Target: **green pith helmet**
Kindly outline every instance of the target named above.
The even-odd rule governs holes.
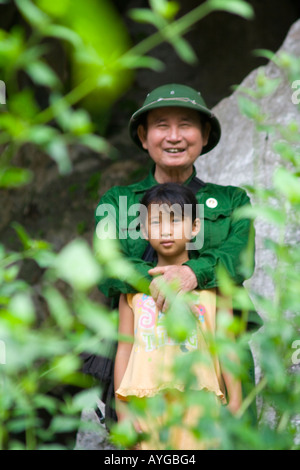
[[[165,107],[183,107],[193,109],[205,116],[211,125],[211,129],[207,145],[203,147],[201,154],[205,154],[214,148],[220,140],[221,132],[220,123],[216,117],[207,107],[201,95],[201,93],[188,86],[177,84],[167,84],[157,88],[148,94],[142,107],[135,112],[132,116],[129,123],[129,129],[130,135],[134,142],[143,150],[144,150],[137,133],[138,126],[147,112],[153,109]]]

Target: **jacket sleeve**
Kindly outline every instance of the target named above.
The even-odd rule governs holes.
[[[234,194],[232,200],[232,210],[230,228],[227,238],[217,247],[212,248],[197,252],[192,254],[192,258],[186,263],[193,271],[197,277],[199,289],[206,289],[218,286],[218,282],[216,269],[220,264],[224,267],[229,275],[236,285],[241,285],[244,280],[252,276],[254,269],[254,230],[252,221],[248,219],[237,219],[233,217],[234,211],[243,206],[250,204],[250,200],[245,191],[239,188]]]
[[[118,235],[119,231],[119,210],[118,199],[119,195],[117,186],[103,195],[95,211],[95,236],[101,238],[101,225],[104,231],[110,230],[110,234],[118,243],[120,251],[132,265],[137,275],[136,278],[143,287],[143,291],[148,292],[149,284],[150,286],[151,277],[148,273],[148,271],[153,265],[137,258],[132,257],[132,254],[128,252],[127,245],[124,241],[119,239]],[[105,296],[111,298],[119,296],[120,292],[125,294],[136,292],[133,286],[128,282],[126,280],[115,277],[104,278],[99,284],[98,287]]]

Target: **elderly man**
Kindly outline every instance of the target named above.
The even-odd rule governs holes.
[[[243,189],[231,186],[222,186],[211,183],[204,182],[197,178],[194,163],[198,157],[212,150],[219,142],[221,131],[218,119],[207,107],[200,93],[192,88],[178,84],[169,84],[160,87],[148,94],[142,107],[135,112],[130,120],[129,131],[133,140],[153,161],[153,166],[149,174],[143,181],[127,186],[112,187],[102,198],[96,210],[97,228],[104,221],[105,215],[104,206],[113,208],[116,230],[122,251],[131,261],[143,279],[149,279],[150,291],[159,309],[164,310],[166,306],[165,298],[157,281],[157,275],[161,275],[167,281],[177,278],[179,291],[190,291],[194,289],[208,289],[218,286],[216,267],[223,266],[237,285],[241,285],[245,277],[240,255],[248,248],[251,223],[246,219],[237,220],[232,217],[234,210],[251,202]],[[146,190],[157,184],[166,182],[174,182],[189,186],[196,196],[199,205],[203,208],[201,241],[190,253],[190,259],[181,266],[165,266],[161,268],[155,268],[155,257],[143,236],[138,236],[138,225],[132,230],[132,223],[137,214],[129,210],[138,205]],[[116,279],[109,279],[101,284],[100,288],[107,297],[118,297],[120,293],[127,293],[135,291],[129,284]],[[254,311],[249,314],[248,325],[260,325],[260,317]]]

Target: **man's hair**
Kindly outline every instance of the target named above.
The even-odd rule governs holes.
[[[139,203],[147,208],[152,204],[162,204],[170,206],[176,211],[177,207],[183,217],[186,215],[191,216],[193,222],[198,217],[197,204],[197,199],[191,189],[186,186],[175,183],[163,183],[148,189]],[[143,223],[146,221],[142,220],[140,221]],[[141,215],[144,213],[142,210]]]

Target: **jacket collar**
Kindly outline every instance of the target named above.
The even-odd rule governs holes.
[[[133,187],[133,192],[137,193],[145,191],[158,184],[159,184],[156,180],[154,176],[155,169],[155,165],[153,165],[153,166],[150,170],[146,178],[140,182],[136,184],[134,188]],[[196,170],[194,166],[193,167],[193,171],[191,176],[182,184],[187,185],[188,185],[191,180],[195,175],[196,177]]]

